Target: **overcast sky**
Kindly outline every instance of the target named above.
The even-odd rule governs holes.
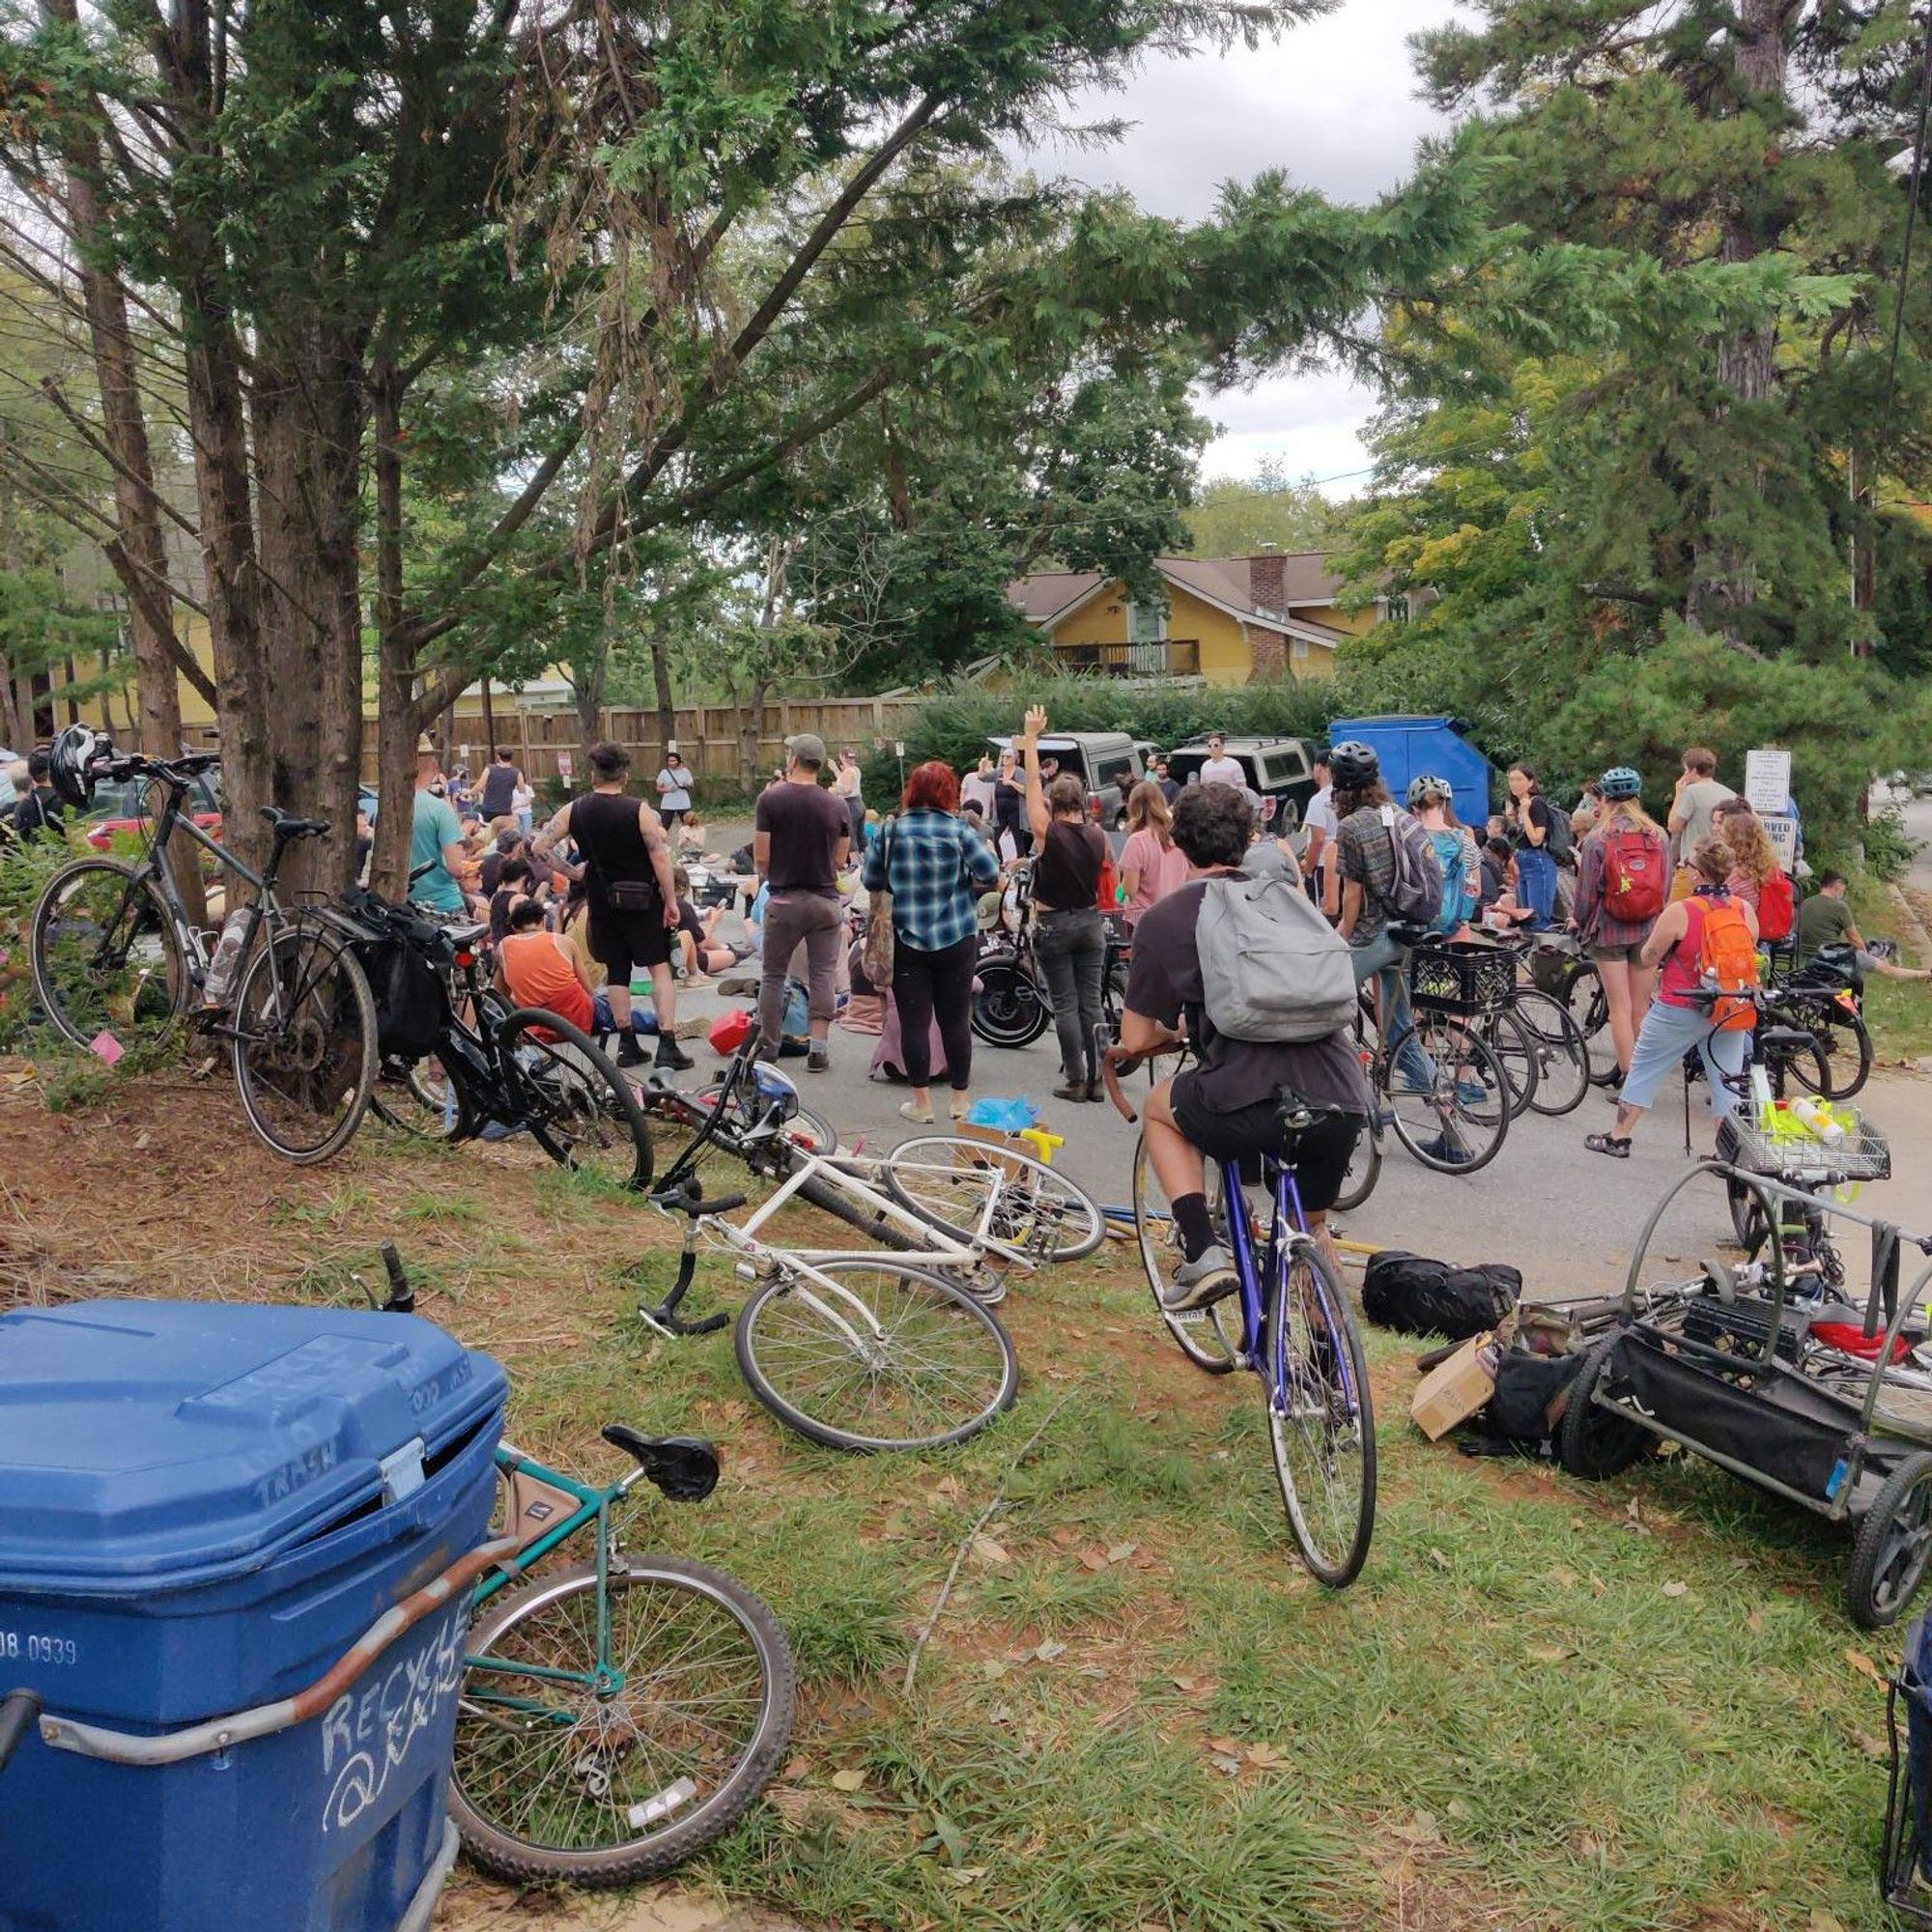
[[[1042,146],[1031,158],[1040,170],[1125,187],[1151,212],[1195,219],[1210,212],[1220,184],[1275,167],[1339,200],[1370,201],[1409,173],[1418,141],[1443,123],[1417,96],[1406,36],[1453,16],[1453,0],[1343,0],[1335,12],[1255,52],[1151,62],[1119,93],[1095,95],[1075,112],[1134,123],[1119,144],[1093,152]],[[1326,480],[1330,494],[1347,496],[1362,486],[1367,457],[1358,437],[1376,399],[1338,374],[1271,379],[1251,388],[1204,399],[1204,409],[1223,429],[1204,464],[1208,476],[1248,473],[1265,457],[1279,457],[1293,472]]]

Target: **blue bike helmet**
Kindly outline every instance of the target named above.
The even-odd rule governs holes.
[[[1629,766],[1618,766],[1605,772],[1600,782],[1605,799],[1610,802],[1634,799],[1640,796],[1642,785],[1641,774]]]

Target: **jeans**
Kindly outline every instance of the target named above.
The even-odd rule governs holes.
[[[811,1022],[829,1024],[836,1010],[836,978],[841,929],[841,907],[837,897],[802,890],[769,897],[763,923],[762,971],[759,1005],[760,1035],[767,1050],[775,1055],[781,1040],[785,983],[793,953],[802,943],[806,948],[809,971],[809,1011]]]
[[[1043,913],[1037,918],[1034,941],[1035,955],[1044,978],[1058,1036],[1065,1080],[1071,1085],[1098,1080],[1099,1072],[1095,1034],[1101,1020],[1101,993],[1106,949],[1104,923],[1096,907],[1075,911]]]
[[[931,1077],[931,1026],[936,1013],[950,1087],[958,1094],[970,1089],[972,1051],[971,1016],[973,980],[978,952],[978,934],[970,934],[953,945],[930,952],[896,943],[892,990],[898,1016],[904,1071],[910,1086],[929,1088]]]
[[[1529,924],[1531,930],[1546,928],[1551,922],[1557,898],[1557,867],[1554,859],[1545,850],[1524,844],[1516,852],[1520,903],[1536,915]]]
[[[1406,951],[1384,932],[1368,941],[1351,947],[1352,963],[1357,986],[1373,976],[1378,982],[1381,1032],[1385,1042],[1411,1026],[1412,1018],[1406,975]],[[1418,1038],[1411,1032],[1396,1057],[1395,1069],[1413,1085],[1427,1089],[1434,1081],[1434,1068]]]
[[[1692,1048],[1700,1052],[1712,1096],[1712,1112],[1720,1118],[1736,1113],[1740,1097],[1722,1076],[1743,1073],[1751,1040],[1748,1031],[1715,1032],[1708,1013],[1699,1009],[1673,1006],[1657,999],[1645,1013],[1619,1097],[1630,1107],[1649,1109],[1666,1078]]]

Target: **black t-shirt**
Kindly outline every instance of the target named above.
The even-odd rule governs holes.
[[[771,835],[767,877],[772,894],[804,891],[836,895],[837,855],[840,842],[849,842],[851,823],[846,802],[818,785],[784,781],[767,787],[758,798],[754,814],[754,830]]]
[[[528,895],[529,881],[521,881],[511,886],[500,886],[491,895],[489,909],[491,933],[493,942],[500,943],[508,931],[507,922],[510,909],[518,899]]]
[[[994,789],[994,809],[995,824],[1000,827],[1018,827],[1024,823],[1024,790],[1021,782],[996,778]]]
[[[705,937],[702,920],[689,898],[682,897],[678,900],[679,922],[679,931],[690,934],[700,947],[704,942]]]
[[[1541,794],[1531,794],[1519,808],[1519,827],[1516,840],[1519,850],[1527,847],[1554,855],[1549,842],[1548,834],[1554,810]],[[1544,842],[1539,846],[1531,847],[1527,835],[1528,829],[1532,825],[1544,833]]]
[[[1125,1009],[1172,1029],[1185,1016],[1196,1052],[1195,1094],[1201,1104],[1219,1114],[1271,1100],[1278,1089],[1286,1086],[1312,1104],[1341,1107],[1366,1117],[1369,1103],[1356,1049],[1347,1030],[1308,1043],[1266,1043],[1228,1040],[1211,1032],[1202,1009],[1204,995],[1195,929],[1208,882],[1198,880],[1182,886],[1142,913],[1136,925]]]

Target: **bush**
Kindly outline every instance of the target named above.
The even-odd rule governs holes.
[[[10,843],[0,848],[0,1052],[17,1052],[27,1047],[35,1014],[29,950],[33,911],[46,879],[75,854],[66,844],[51,838],[42,838],[25,845]]]

